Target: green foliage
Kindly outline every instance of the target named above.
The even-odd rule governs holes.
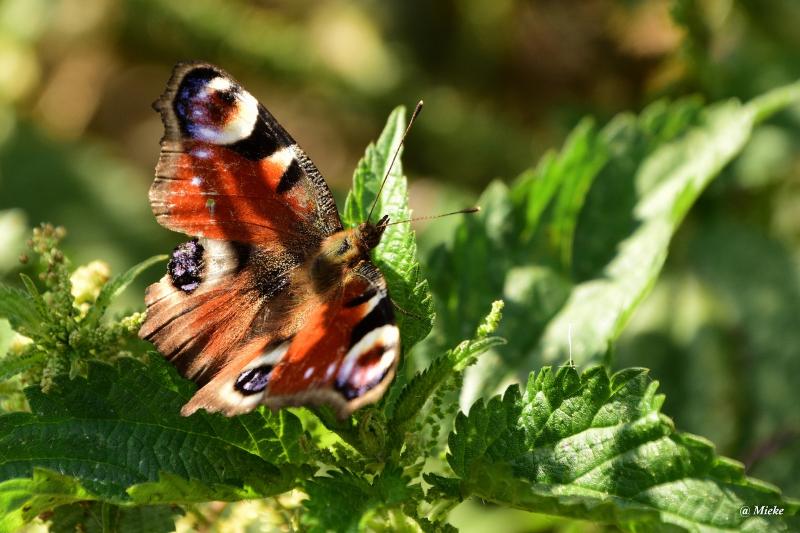
[[[378,508],[397,506],[412,497],[422,497],[418,487],[414,488],[408,485],[409,479],[405,478],[399,468],[386,468],[370,482],[359,476],[347,471],[335,472],[328,476],[315,478],[304,486],[310,498],[303,503],[307,512],[303,516],[303,521],[310,531],[319,532],[333,531],[354,532],[362,530],[374,519],[373,514]]]
[[[783,398],[793,398],[800,385],[800,332],[794,325],[800,313],[800,283],[786,274],[795,264],[785,242],[765,236],[745,223],[720,213],[712,216],[702,226],[693,229],[680,265],[687,274],[678,276],[674,269],[646,302],[618,348],[617,365],[624,366],[636,361],[651,368],[653,375],[658,375],[669,401],[664,409],[688,431],[699,432],[712,439],[722,450],[731,450],[747,464],[749,473],[777,484],[790,494],[797,494],[799,486],[792,467],[799,449],[793,436],[800,427],[800,412],[787,406]],[[682,317],[671,327],[664,327],[671,316]],[[698,403],[709,408],[697,409]]]
[[[169,256],[161,255],[147,259],[122,274],[117,276],[103,285],[94,303],[86,314],[82,319],[83,323],[91,327],[95,327],[99,325],[100,320],[106,311],[112,300],[117,297],[143,272],[150,267],[160,262],[166,261]]]
[[[54,532],[71,533],[77,531],[89,533],[99,533],[109,531],[118,531],[122,533],[135,533],[139,532],[158,533],[169,533],[175,530],[175,516],[182,514],[177,506],[141,506],[129,508],[121,508],[100,502],[82,502],[80,503],[58,507],[49,518],[51,525],[50,530]]]
[[[497,337],[490,336],[499,326],[503,305],[503,301],[497,301],[492,304],[492,310],[478,327],[474,338],[463,341],[458,345],[433,361],[425,370],[418,374],[404,387],[392,409],[392,417],[389,425],[393,432],[401,436],[412,420],[420,418],[419,414],[427,402],[444,382],[456,375],[462,373],[470,365],[474,363],[479,355],[494,347],[505,343],[504,339]]]
[[[630,368],[611,375],[603,366],[527,369],[543,359],[573,359],[582,365],[603,355],[655,281],[663,265],[672,235],[702,190],[743,147],[755,123],[800,98],[797,87],[788,87],[744,105],[733,102],[704,107],[694,100],[654,104],[637,117],[622,115],[603,128],[582,121],[559,154],[550,154],[509,188],[496,182],[483,194],[482,213],[459,224],[451,244],[438,249],[432,262],[433,279],[442,298],[437,343],[452,348],[438,352],[424,371],[396,380],[384,400],[341,422],[324,409],[260,410],[232,418],[200,412],[185,418],[178,413],[194,390],[168,363],[132,338],[142,316],[104,317],[109,304],[146,268],[164,258],[151,258],[111,281],[97,263],[72,271],[58,244],[64,232],[47,226],[39,229],[32,244],[42,274],[43,290],[24,275],[24,290],[0,286],[0,355],[0,374],[24,385],[25,406],[0,416],[0,531],[11,531],[41,515],[54,529],[167,531],[180,511],[200,502],[268,498],[296,488],[308,497],[285,509],[285,526],[318,531],[400,530],[448,531],[447,512],[468,497],[514,508],[611,524],[626,530],[791,530],[799,505],[768,484],[746,477],[740,463],[719,456],[707,440],[679,431],[661,409],[664,400],[644,369]],[[420,270],[413,230],[405,223],[388,227],[373,257],[385,275],[398,312],[407,361],[417,362],[411,348],[432,329],[432,297]],[[405,126],[400,108],[358,165],[342,217],[349,227],[365,221]],[[528,385],[507,387],[504,395],[477,401],[457,415],[467,370],[493,349],[518,362]],[[377,200],[375,213],[403,220],[409,217],[405,180],[398,160]],[[774,505],[784,510],[781,516],[742,516],[742,505]],[[14,344],[10,326],[32,341]]]
[[[0,362],[0,379],[7,379],[20,373],[25,373],[25,382],[39,381],[44,391],[49,389],[55,376],[67,371],[70,377],[85,373],[87,365],[93,359],[109,360],[117,356],[129,354],[128,349],[132,343],[130,337],[138,328],[141,316],[137,314],[111,322],[101,321],[111,300],[123,292],[137,276],[149,267],[164,260],[166,256],[158,256],[145,261],[107,283],[107,268],[104,263],[95,262],[71,272],[67,260],[58,245],[65,235],[64,229],[43,225],[33,231],[33,238],[30,242],[30,251],[44,270],[39,276],[44,285],[43,293],[28,275],[19,274],[25,291],[0,283],[0,316],[5,317],[16,331],[29,338],[30,342]],[[27,254],[22,257],[27,264],[31,259]]]
[[[725,165],[741,152],[755,124],[799,98],[800,87],[796,84],[773,91],[745,105],[733,100],[702,108],[696,100],[653,103],[637,117],[623,113],[601,129],[585,121],[577,127],[558,154],[547,154],[533,171],[526,172],[509,188],[497,181],[481,196],[482,216],[465,219],[457,229],[452,244],[440,247],[435,254],[431,278],[438,302],[442,338],[451,343],[462,334],[463,325],[475,321],[490,300],[502,297],[507,301],[506,317],[499,333],[511,341],[503,353],[509,367],[533,369],[544,363],[565,361],[571,356],[579,365],[600,360],[617,339],[635,309],[652,288],[664,264],[671,238],[700,194]]]
[[[0,531],[14,532],[41,513],[69,503],[92,499],[91,494],[80,486],[77,480],[46,470],[35,468],[29,477],[19,476],[6,476],[4,481],[0,485],[0,510],[2,514],[0,521]]]
[[[673,525],[689,530],[701,530],[705,528],[789,531],[797,521],[775,521],[759,516],[745,517],[738,511],[745,505],[785,506],[787,515],[796,513],[800,503],[782,501],[778,489],[745,477],[741,463],[718,457],[708,440],[675,431],[672,421],[659,412],[664,397],[656,394],[657,382],[650,380],[645,369],[631,368],[610,376],[603,367],[593,367],[580,374],[574,367],[544,368],[537,374],[531,374],[523,395],[515,385],[509,388],[503,396],[473,405],[468,415],[459,414],[449,444],[448,462],[459,478],[457,496],[473,495],[489,501],[518,508],[614,523],[626,530],[657,529]],[[442,491],[452,491],[454,484],[448,480],[429,478]]]
[[[9,355],[1,354],[3,357],[0,361],[0,380],[5,380],[32,369],[40,365],[46,361],[46,355],[42,353],[35,353],[27,351],[20,354]]]
[[[32,334],[38,333],[41,325],[40,308],[35,303],[34,297],[26,292],[16,288],[4,285],[0,285],[0,316],[6,317],[10,319],[12,327],[19,331],[23,331]]]
[[[270,495],[284,491],[291,476],[280,469],[279,465],[303,460],[304,456],[297,446],[303,435],[298,421],[289,414],[275,415],[261,412],[231,419],[205,414],[190,418],[180,417],[179,408],[192,396],[191,387],[161,358],[154,357],[147,365],[129,358],[119,360],[114,367],[99,362],[90,364],[88,377],[71,379],[63,375],[55,378],[49,395],[34,386],[25,390],[32,413],[9,413],[0,419],[1,472],[4,479],[31,475],[35,467],[49,468],[70,476],[98,498],[117,503],[129,503],[131,487],[147,483],[147,490],[137,486],[134,493],[140,502],[157,503],[180,501],[171,484],[157,485],[160,475],[171,474],[202,484],[204,497],[213,495],[215,499],[228,499],[232,495]]]

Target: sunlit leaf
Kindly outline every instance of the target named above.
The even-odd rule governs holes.
[[[671,420],[659,413],[663,399],[644,369],[628,369],[609,376],[602,367],[592,367],[581,374],[573,367],[544,368],[537,374],[532,374],[523,393],[514,385],[503,396],[473,405],[468,414],[460,414],[449,440],[448,462],[460,481],[460,493],[515,508],[609,523],[626,530],[668,530],[670,526],[696,532],[707,528],[747,530],[791,531],[798,523],[794,516],[800,508],[800,503],[782,498],[778,489],[746,477],[740,463],[717,456],[712,445],[703,438],[677,432]],[[784,509],[782,516],[747,516],[739,512],[743,506],[757,504]],[[449,492],[447,479],[427,477],[429,481]]]

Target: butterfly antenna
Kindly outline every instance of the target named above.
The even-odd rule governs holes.
[[[421,99],[417,104],[399,143],[394,153],[389,166],[387,169],[366,220],[370,220],[378,200],[390,173],[397,158],[400,150],[404,143],[405,139],[409,132],[417,117],[421,111],[423,106],[423,102]]]
[[[437,215],[420,217],[404,220],[391,222],[383,225],[380,227],[385,227],[393,225],[398,224],[413,222],[423,220],[437,219],[453,215],[462,214],[466,214],[475,213],[480,211],[480,206],[474,206],[472,207],[466,208],[455,211]]]

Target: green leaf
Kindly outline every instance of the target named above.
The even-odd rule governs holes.
[[[235,501],[262,497],[261,492],[253,487],[249,486],[240,487],[229,483],[217,483],[186,478],[166,472],[159,472],[157,481],[140,483],[130,486],[126,491],[133,503],[140,504],[155,504],[162,503],[189,504],[210,501]]]
[[[465,218],[457,229],[451,250],[440,247],[435,251],[431,260],[431,278],[436,289],[438,314],[437,325],[442,330],[445,344],[441,348],[449,347],[463,339],[472,337],[474,324],[481,320],[485,311],[493,301],[502,298],[505,273],[511,265],[514,248],[509,245],[521,231],[513,225],[512,206],[507,186],[500,182],[493,182],[480,197],[479,203],[483,209],[478,213]],[[509,318],[509,309],[504,310],[504,322],[500,330],[506,329],[506,323]]]
[[[192,395],[192,385],[179,377],[173,368],[160,357],[153,357],[147,366],[137,360],[122,358],[114,368],[104,363],[90,362],[88,378],[56,376],[51,392],[46,395],[33,386],[25,390],[32,413],[17,412],[0,416],[0,482],[32,478],[37,468],[49,468],[72,478],[85,490],[80,499],[98,499],[119,504],[138,502],[151,504],[270,496],[290,489],[302,467],[290,465],[305,459],[302,447],[310,443],[295,417],[287,411],[275,415],[263,410],[232,418],[200,412],[190,417],[180,417],[179,409]]]
[[[14,329],[24,333],[32,333],[40,331],[43,318],[37,306],[36,301],[29,293],[0,283],[0,317],[6,318]]]
[[[47,305],[38,290],[35,284],[31,278],[25,274],[20,273],[20,278],[26,290],[31,301],[33,302],[34,308],[39,317],[47,317]]]
[[[651,381],[644,369],[629,368],[609,377],[603,367],[592,367],[581,374],[573,367],[547,368],[531,375],[523,395],[514,385],[501,397],[474,404],[468,415],[460,413],[449,441],[448,463],[460,479],[460,494],[526,510],[609,523],[626,530],[667,530],[671,526],[690,531],[717,529],[788,531],[798,523],[792,518],[800,508],[800,503],[782,498],[777,488],[744,476],[742,464],[716,455],[712,445],[703,438],[677,432],[671,420],[659,412],[664,397],[656,394],[657,382]],[[783,516],[743,516],[739,511],[744,505],[774,505],[785,510]],[[453,494],[452,480],[426,477],[447,493]]]
[[[175,516],[182,514],[180,508],[165,505],[157,506],[141,506],[126,508],[102,502],[81,502],[57,507],[48,520],[50,533],[101,533],[112,531],[122,533],[169,533],[175,531]]]
[[[503,301],[497,301],[493,303],[491,311],[477,329],[474,339],[466,340],[436,359],[423,371],[417,374],[403,389],[392,410],[392,419],[388,426],[398,435],[402,436],[404,432],[412,421],[418,418],[424,406],[441,384],[455,373],[462,372],[468,366],[474,363],[479,355],[494,347],[505,343],[505,339],[489,336],[498,328],[502,315]]]
[[[548,325],[536,349],[537,361],[553,362],[566,359],[571,348],[578,364],[596,360],[606,352],[610,343],[617,338],[635,309],[652,288],[663,266],[671,239],[688,211],[713,178],[743,150],[756,123],[786,106],[800,102],[800,84],[794,84],[770,92],[745,105],[733,100],[716,104],[698,112],[692,100],[671,105],[655,104],[643,113],[636,129],[648,135],[634,134],[624,118],[610,125],[603,131],[612,152],[612,161],[595,183],[596,191],[605,192],[606,201],[588,205],[581,215],[584,236],[576,235],[575,254],[583,253],[583,272],[591,272],[589,257],[599,257],[591,248],[601,242],[597,228],[605,224],[628,229],[614,232],[622,237],[607,240],[605,250],[615,250],[613,257],[590,279],[577,286],[560,312]],[[611,180],[617,183],[629,181],[631,193],[612,192]],[[631,156],[637,164],[635,169],[629,168]]]
[[[370,486],[368,482],[347,471],[342,472],[333,472],[330,477],[318,477],[306,483],[304,487],[310,498],[303,503],[307,511],[303,517],[306,526],[312,531],[326,532],[330,531],[357,532],[364,514],[375,504],[370,497]]]
[[[30,478],[12,479],[0,482],[0,533],[12,533],[17,531],[26,523],[30,521],[43,512],[54,509],[58,506],[73,502],[92,499],[91,494],[87,491],[74,479],[46,470],[35,468]]]
[[[608,148],[604,140],[600,138],[590,122],[585,121],[576,127],[567,140],[563,156],[557,163],[558,165],[551,173],[560,178],[558,193],[554,201],[550,233],[550,239],[564,269],[569,270],[572,263],[573,241],[579,215],[593,181],[608,159]],[[533,199],[534,205],[544,201],[539,199]],[[531,207],[527,210],[530,214]]]
[[[387,227],[379,244],[374,251],[374,259],[386,279],[391,297],[398,310],[397,317],[404,349],[408,350],[431,331],[433,317],[433,303],[427,282],[421,274],[414,231],[408,222]],[[400,107],[391,112],[386,127],[376,142],[368,146],[355,171],[352,189],[346,199],[343,215],[344,226],[354,227],[366,220],[395,151],[399,149],[405,126],[405,109]],[[372,222],[384,215],[389,215],[393,221],[402,221],[411,218],[411,212],[408,207],[407,181],[402,172],[402,165],[398,154],[375,206]]]
[[[585,365],[604,356],[661,272],[672,237],[691,206],[719,171],[741,152],[757,122],[800,99],[800,85],[795,84],[771,92],[745,105],[733,100],[703,108],[696,99],[654,103],[637,116],[624,113],[599,130],[586,121],[577,127],[558,154],[548,153],[534,170],[525,172],[510,189],[502,183],[492,183],[481,197],[482,213],[464,220],[456,231],[451,246],[439,248],[434,255],[431,279],[437,296],[438,323],[443,341],[449,344],[467,335],[463,327],[476,321],[490,301],[502,297],[508,305],[498,334],[511,342],[501,353],[509,368],[520,368],[525,372],[546,362],[567,361],[571,351],[574,362]],[[496,381],[508,374],[501,371],[490,377]]]
[[[307,511],[301,519],[310,532],[356,532],[364,530],[366,524],[378,510],[391,508],[399,505],[408,498],[413,489],[408,486],[408,479],[403,476],[401,468],[387,467],[370,482],[349,471],[332,472],[327,476],[316,477],[304,483],[304,489],[310,498],[302,503]]]
[[[7,356],[3,356],[1,342],[0,343],[0,381],[4,381],[10,378],[26,371],[46,361],[47,357],[43,353],[39,352],[26,353],[18,355]],[[4,321],[0,321],[1,326]]]
[[[149,258],[141,262],[123,273],[116,276],[103,286],[95,302],[90,308],[83,322],[88,325],[97,324],[113,300],[123,292],[143,271],[152,266],[167,259],[168,255],[158,255]]]
[[[743,147],[753,127],[755,115],[750,108],[731,101],[711,107],[704,114],[700,125],[690,130],[678,139],[655,150],[640,166],[636,176],[637,200],[632,208],[634,229],[618,246],[618,254],[605,266],[599,278],[582,283],[574,289],[564,307],[549,324],[542,337],[537,353],[543,361],[566,360],[571,342],[576,362],[582,363],[600,358],[621,331],[633,311],[653,285],[664,263],[671,238],[691,206],[706,186]]]

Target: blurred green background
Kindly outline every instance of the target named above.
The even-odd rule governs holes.
[[[176,2],[165,0],[0,0],[0,276],[13,281],[28,227],[46,220],[69,228],[65,249],[76,264],[104,258],[116,273],[153,254],[167,252],[181,238],[156,225],[146,200],[163,127],[150,105],[161,92],[176,60],[205,59],[226,68],[272,111],[318,164],[339,199],[346,193],[356,161],[394,106],[424,99],[427,106],[407,143],[404,159],[415,213],[425,215],[471,203],[492,178],[513,179],[547,150],[558,146],[580,118],[589,114],[602,123],[619,112],[638,111],[655,99],[697,95],[706,102],[734,96],[745,100],[800,76],[800,3],[795,0],[460,0],[330,1],[289,0]],[[706,191],[674,240],[666,268],[657,287],[636,314],[616,350],[616,366],[649,366],[667,396],[666,410],[681,428],[711,438],[723,454],[744,461],[752,474],[779,485],[789,496],[800,496],[800,429],[783,423],[800,407],[800,393],[783,380],[787,362],[800,356],[800,115],[786,113],[757,130],[746,151]],[[419,224],[422,253],[448,237],[454,219]],[[512,515],[508,519],[520,532],[553,527],[550,523]],[[140,308],[143,285],[159,275],[153,272],[127,295],[127,306]]]

